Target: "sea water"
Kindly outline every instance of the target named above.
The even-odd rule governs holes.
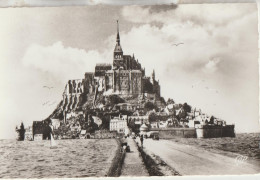
[[[69,178],[78,177],[98,177],[105,176],[110,167],[117,148],[117,144],[115,139],[74,139],[72,140],[59,140],[55,141],[58,147],[54,149],[50,148],[50,141],[47,140],[43,141],[26,141],[4,140],[0,140],[0,178],[46,178],[65,177]]]

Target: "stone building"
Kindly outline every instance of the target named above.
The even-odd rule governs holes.
[[[155,76],[155,72],[154,70],[151,77],[147,77],[145,74],[145,69],[141,65],[134,55],[124,55],[120,40],[118,21],[117,23],[117,30],[116,43],[113,54],[113,63],[111,64],[106,63],[96,64],[95,72],[86,72],[84,79],[73,80],[69,80],[65,87],[65,90],[63,94],[63,102],[62,106],[63,114],[76,110],[82,99],[82,97],[85,98],[90,94],[94,94],[93,99],[93,105],[95,105],[95,100],[97,96],[97,93],[101,92],[107,94],[132,95],[140,95],[144,96],[154,97],[154,102],[160,95],[160,88],[159,81],[156,81]]]
[[[110,129],[108,130],[113,131],[117,131],[119,133],[125,133],[125,132],[127,128],[127,117],[126,115],[122,115],[124,116],[114,117],[114,118],[110,120]]]
[[[124,103],[118,103],[120,104],[116,104],[114,107],[115,109],[119,110],[123,111],[121,110],[128,111],[135,111],[139,105],[138,104]]]
[[[47,121],[33,121],[32,130],[33,137],[34,141],[35,139],[39,140],[40,138],[43,139],[47,139],[50,134],[50,130],[49,125]]]
[[[145,116],[128,116],[128,123],[132,122],[132,121],[136,124],[142,125],[143,124],[150,124],[149,120],[149,116],[147,115]]]
[[[128,95],[139,95],[145,93],[155,94],[160,98],[160,87],[159,82],[155,80],[155,72],[152,73],[152,77],[145,77],[145,70],[137,60],[134,55],[130,56],[131,55],[124,55],[122,47],[120,41],[119,29],[117,25],[117,32],[116,43],[113,54],[113,64],[97,64],[95,68],[95,73],[89,73],[89,72],[85,74],[84,85],[84,91],[88,93],[93,93],[97,88],[99,92],[103,91],[104,92],[109,91],[112,93]]]
[[[25,136],[24,140],[27,141],[32,141],[33,139],[33,135],[32,128],[30,125],[29,127],[25,129]]]

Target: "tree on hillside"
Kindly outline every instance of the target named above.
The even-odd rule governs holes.
[[[135,128],[135,123],[133,119],[132,122],[131,120],[128,124],[128,126],[133,132]]]
[[[151,112],[149,115],[149,122],[153,122],[157,120],[157,116],[155,112]]]
[[[128,125],[128,126],[132,131],[132,132],[136,133],[136,134],[140,132],[140,125],[136,124],[135,123],[134,121],[130,121]]]
[[[155,109],[157,109],[157,106],[151,102],[146,102],[144,106],[145,110],[148,111]]]
[[[183,110],[179,111],[179,112],[176,116],[176,117],[178,120],[185,119],[187,115],[187,112],[184,110]]]
[[[174,100],[170,98],[169,97],[166,103],[167,105],[171,104],[175,104]]]
[[[189,105],[185,102],[183,105],[183,108],[185,112],[191,112],[191,106]]]
[[[133,114],[133,112],[126,110],[120,110],[120,113],[123,115],[132,116]]]
[[[214,124],[214,120],[217,119],[213,116],[211,116],[209,124]]]
[[[103,94],[98,94],[96,100],[96,104],[105,104],[106,102],[106,98],[107,97],[103,96]]]
[[[123,103],[126,101],[117,95],[112,95],[110,96],[109,97],[107,103],[112,106],[116,105],[115,104]]]
[[[93,118],[92,115],[88,115],[87,120],[88,118],[88,121],[86,125],[86,131],[90,133],[94,133],[95,131],[99,129],[97,124],[95,123]]]
[[[109,114],[104,114],[100,113],[98,117],[102,120],[102,125],[101,123],[100,129],[105,129],[109,130],[110,116]]]
[[[160,97],[160,100],[162,104],[166,105],[165,99],[162,97]]]
[[[76,121],[78,121],[82,129],[85,129],[86,121],[83,115],[81,114],[76,117]]]

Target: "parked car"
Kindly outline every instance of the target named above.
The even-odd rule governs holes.
[[[130,152],[130,147],[131,146],[127,145],[126,150],[126,152]]]
[[[159,140],[159,136],[160,135],[156,134],[153,136],[153,140]]]
[[[153,138],[154,135],[158,135],[160,133],[157,131],[151,131],[147,133],[148,138]]]

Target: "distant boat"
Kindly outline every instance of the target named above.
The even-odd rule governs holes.
[[[52,149],[57,148],[57,144],[52,135],[51,133],[51,139],[50,143],[51,147],[50,148]]]

